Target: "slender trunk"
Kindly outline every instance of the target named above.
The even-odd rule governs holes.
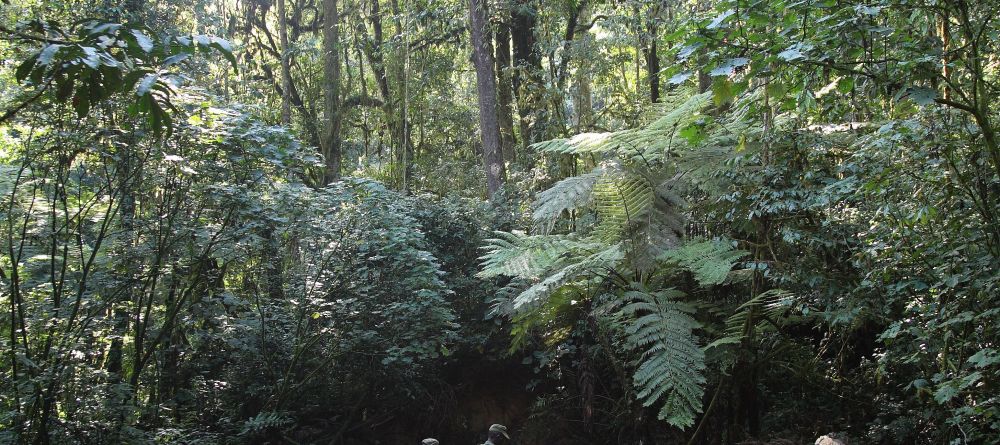
[[[649,31],[651,32],[650,40],[645,52],[649,86],[651,103],[656,103],[660,102],[660,78],[659,73],[660,69],[659,58],[657,52],[656,29],[655,25],[650,25]]]
[[[537,12],[532,0],[517,0],[516,4],[512,9],[511,13],[513,53],[514,61],[514,73],[512,81],[517,104],[518,124],[522,148],[537,141],[532,133],[535,127],[545,127],[539,124],[540,120],[539,106],[542,84],[540,74],[542,70],[541,57],[535,41],[535,29],[537,21]]]
[[[558,69],[556,75],[558,92],[562,93],[565,89],[566,82],[568,77],[569,63],[572,58],[572,50],[573,42],[575,38],[581,13],[588,7],[586,1],[579,1],[576,5],[570,9],[564,34]]]
[[[160,345],[159,370],[157,382],[157,403],[169,402],[173,400],[179,383],[177,376],[179,368],[180,357],[179,334],[178,330],[172,326],[169,334],[164,336]],[[176,280],[171,280],[170,288],[166,296],[164,304],[167,314],[177,310],[176,305],[177,284]],[[172,410],[177,415],[178,409]],[[153,420],[160,422],[158,418]]]
[[[279,26],[279,34],[281,58],[280,57],[281,73],[282,96],[281,109],[281,123],[286,126],[290,123],[291,115],[291,99],[290,101],[291,87],[290,60],[288,36],[287,29],[287,20],[285,4],[285,0],[277,0],[277,10]]]
[[[324,184],[332,183],[340,178],[342,157],[340,136],[341,129],[340,88],[339,33],[339,14],[337,0],[323,0],[324,16],[323,39],[324,79],[323,83],[325,127],[321,141],[323,154],[325,161]]]
[[[373,36],[372,43],[368,49],[367,54],[381,94],[383,102],[386,106],[390,106],[392,99],[390,92],[385,66],[383,52],[383,31],[381,21],[382,20],[379,0],[371,0],[370,21],[372,25]]]
[[[412,171],[407,160],[413,157],[412,131],[403,110],[401,91],[406,91],[398,87],[394,90],[390,84],[390,74],[395,78],[394,82],[402,83],[405,79],[402,64],[391,70],[387,67],[385,52],[384,37],[381,9],[379,0],[372,0],[370,6],[369,21],[372,27],[372,35],[364,49],[365,54],[377,83],[382,100],[382,109],[387,129],[389,133],[390,145],[392,151],[390,159],[403,167],[403,176],[400,181],[407,184]],[[402,24],[397,18],[395,22],[396,32],[391,39],[395,41],[402,41]],[[398,2],[392,2],[393,14],[398,17],[399,7]],[[359,32],[364,33],[365,29],[359,25]]]
[[[507,23],[499,23],[496,35],[496,69],[498,84],[498,102],[499,124],[502,150],[504,161],[514,161],[516,157],[515,142],[513,127],[513,120],[511,64],[511,41],[510,28]]]
[[[569,9],[558,65],[554,75],[556,79],[556,94],[549,95],[551,101],[552,119],[547,122],[548,126],[541,128],[549,132],[538,132],[540,139],[547,139],[564,136],[567,130],[568,119],[566,115],[564,105],[567,83],[569,76],[569,66],[574,50],[574,42],[579,23],[580,15],[587,7],[587,1],[579,1]],[[566,170],[570,174],[574,174],[572,166],[575,161],[575,157],[569,157],[566,161],[570,163],[570,168]],[[554,122],[559,126],[555,129],[547,128]]]
[[[112,247],[119,252],[122,262],[117,266],[122,277],[124,290],[119,304],[114,306],[113,313],[116,320],[105,368],[115,382],[121,382],[123,378],[123,357],[124,339],[127,335],[129,328],[129,317],[127,305],[135,301],[134,286],[130,279],[134,272],[133,268],[136,263],[129,253],[134,250],[135,230],[136,201],[134,189],[139,182],[139,177],[133,177],[137,174],[133,169],[136,163],[133,157],[139,148],[132,147],[135,143],[135,135],[129,135],[124,151],[121,155],[117,173],[120,181],[119,185],[122,195],[119,212],[123,243]]]
[[[393,40],[402,44],[402,49],[398,54],[396,61],[393,65],[393,80],[396,84],[399,92],[397,118],[392,121],[396,123],[395,132],[401,158],[401,164],[403,168],[402,189],[406,192],[410,191],[413,173],[413,163],[415,156],[414,146],[412,140],[412,129],[408,119],[409,94],[407,81],[409,56],[409,38],[402,19],[403,13],[398,0],[392,0],[390,4],[392,8],[395,31]]]
[[[269,298],[274,301],[280,301],[284,299],[283,286],[283,258],[281,254],[282,250],[280,241],[275,233],[275,227],[269,223],[262,233],[263,245],[261,263],[266,292]]]
[[[572,96],[575,113],[573,127],[573,133],[588,132],[594,123],[592,97],[592,74],[591,61],[582,58],[578,61],[573,82]],[[594,39],[588,28],[581,30],[582,34],[578,38],[578,46],[581,54],[590,54],[594,49]],[[584,8],[580,14],[580,22],[585,23],[590,22],[591,8]]]
[[[486,28],[487,26],[485,4],[482,0],[469,0],[470,12],[471,37],[473,46],[473,63],[476,70],[481,137],[485,172],[486,172],[488,196],[492,199],[505,179],[505,171],[500,144],[500,131],[497,116],[497,88],[492,51]]]

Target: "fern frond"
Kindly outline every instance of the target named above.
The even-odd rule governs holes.
[[[565,341],[572,333],[575,318],[566,314],[572,313],[576,300],[584,298],[587,293],[584,287],[570,284],[561,287],[556,290],[541,304],[531,311],[517,313],[511,318],[512,322],[511,333],[512,338],[510,351],[517,351],[526,345],[536,332],[535,328],[541,328],[541,332],[538,332],[546,345],[552,347]]]
[[[737,249],[727,243],[720,240],[706,240],[702,241],[689,242],[678,248],[667,251],[660,258],[666,261],[673,262],[691,271],[697,281],[704,286],[722,284],[726,279],[736,261],[750,253],[746,251]]]
[[[563,286],[588,275],[592,276],[603,270],[614,269],[624,257],[620,244],[614,244],[571,263],[531,286],[515,298],[513,302],[513,311],[522,312],[535,307],[541,302],[545,301],[551,294]]]
[[[705,369],[705,356],[693,332],[701,326],[690,314],[693,308],[675,300],[683,293],[672,289],[655,292],[632,290],[625,292],[620,302],[623,306],[613,315],[619,321],[628,349],[640,353],[639,363],[633,376],[633,385],[636,390],[636,397],[642,401],[644,406],[662,404],[658,417],[677,427],[684,428],[693,425],[695,416],[702,411],[702,399],[706,380],[703,374]]]
[[[742,340],[760,322],[760,317],[754,317],[757,313],[768,319],[775,320],[781,319],[783,314],[794,304],[794,293],[781,289],[772,289],[761,293],[741,305],[726,321],[726,336]]]
[[[563,138],[554,139],[538,142],[530,145],[531,148],[539,152],[544,152],[563,153],[572,150],[568,143],[569,139]]]
[[[505,285],[494,291],[493,297],[490,301],[490,306],[485,318],[488,320],[505,315],[513,311],[511,309],[514,299],[526,285],[523,279],[515,278]]]
[[[540,192],[532,205],[533,209],[533,218],[539,233],[546,233],[550,232],[555,223],[566,211],[570,211],[585,207],[591,204],[593,197],[592,192],[597,182],[605,173],[604,168],[598,167],[593,172],[567,178],[560,181],[547,190]]]
[[[677,132],[703,117],[701,111],[711,103],[711,92],[699,94],[671,96],[672,101],[660,107],[668,111],[645,127],[611,132],[579,134],[568,139],[559,139],[536,143],[531,146],[537,150],[565,154],[614,154],[622,158],[646,164],[660,161],[668,150],[684,145],[684,140],[678,136]]]
[[[593,189],[594,205],[600,221],[594,233],[600,238],[607,241],[620,240],[630,224],[638,222],[652,205],[655,194],[649,182],[642,176],[620,173],[605,175],[598,180]]]
[[[561,266],[572,260],[573,252],[590,251],[601,248],[603,244],[587,241],[581,241],[574,237],[563,235],[528,235],[518,232],[495,232],[495,238],[485,240],[486,244],[483,248],[487,252],[480,257],[483,268],[477,275],[482,278],[489,278],[503,275],[531,280],[537,280],[548,271]]]
[[[483,269],[476,275],[482,278],[505,276],[520,278],[535,283],[501,306],[512,312],[521,312],[536,307],[539,302],[544,302],[550,295],[561,287],[586,276],[600,276],[601,271],[616,268],[624,256],[620,243],[610,244],[591,238],[581,239],[564,235],[528,235],[518,232],[496,232],[496,237],[485,241],[487,253],[480,257]]]
[[[681,242],[686,226],[686,220],[682,212],[686,202],[672,189],[676,181],[672,178],[664,180],[647,173],[640,173],[651,184],[660,184],[654,188],[654,197],[650,207],[641,218],[633,220],[627,235],[631,248],[629,252],[631,264],[640,271],[648,271],[656,266],[658,257],[670,249],[676,248]]]
[[[664,131],[669,131],[674,129],[697,118],[701,113],[711,102],[712,94],[709,90],[703,93],[693,95],[687,98],[682,102],[672,107],[670,111],[665,114],[651,123],[648,127],[653,130]]]

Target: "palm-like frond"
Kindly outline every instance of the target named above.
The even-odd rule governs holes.
[[[624,257],[620,244],[615,244],[590,254],[555,271],[542,280],[532,285],[514,299],[513,309],[519,313],[535,307],[546,298],[561,287],[576,280],[589,277],[600,277],[606,270],[615,269]]]
[[[761,293],[741,305],[726,321],[726,336],[741,339],[748,335],[762,319],[779,320],[785,312],[789,310],[794,302],[794,293],[781,289],[772,289]]]
[[[739,345],[759,328],[765,321],[778,322],[786,318],[788,312],[794,304],[794,293],[781,289],[772,289],[761,293],[739,306],[726,320],[724,335],[707,346],[706,350],[726,345]]]
[[[623,331],[627,348],[640,354],[638,364],[633,377],[633,385],[636,390],[636,397],[642,400],[644,406],[660,405],[659,418],[675,426],[683,428],[693,425],[695,416],[702,411],[702,399],[706,380],[703,374],[705,367],[705,356],[693,331],[701,326],[690,314],[693,309],[676,300],[683,293],[672,289],[653,292],[633,289],[625,293],[617,303],[621,306],[615,314]]]
[[[533,215],[537,230],[541,233],[549,233],[558,219],[566,212],[589,206],[593,200],[593,190],[600,178],[605,175],[604,169],[600,167],[591,172],[563,179],[548,189],[539,193],[532,205]]]
[[[481,257],[483,268],[477,275],[484,278],[504,275],[527,280],[531,285],[511,300],[507,307],[514,312],[527,310],[546,298],[562,286],[588,275],[602,275],[604,271],[617,267],[624,255],[620,244],[608,244],[591,238],[581,239],[567,235],[528,235],[516,232],[497,232],[496,238],[487,240],[486,253]]]
[[[716,285],[724,282],[735,264],[739,259],[749,254],[747,251],[736,249],[726,242],[719,240],[701,240],[703,241],[688,242],[678,248],[667,251],[660,258],[667,261],[673,262],[691,271],[697,281],[702,285]]]
[[[640,221],[652,205],[655,196],[652,185],[643,177],[619,172],[616,174],[606,175],[598,180],[594,187],[594,206],[598,214],[599,220],[595,233],[600,239],[611,242],[621,239],[631,223]]]
[[[483,278],[495,277],[503,275],[536,281],[550,271],[572,262],[578,252],[588,252],[603,248],[602,244],[579,240],[575,237],[564,235],[529,235],[519,232],[495,232],[495,238],[486,240],[485,253],[480,259],[484,268],[476,275]]]
[[[539,151],[567,154],[615,154],[622,158],[648,164],[661,160],[668,151],[684,145],[684,139],[677,133],[691,124],[704,117],[701,112],[711,101],[711,92],[691,95],[686,92],[666,97],[662,107],[670,110],[645,127],[611,132],[579,134],[567,139],[557,139],[534,144],[533,148]]]

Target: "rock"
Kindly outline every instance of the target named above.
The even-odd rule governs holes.
[[[843,441],[839,440],[828,435],[825,435],[820,437],[815,441],[815,445],[848,445]]]

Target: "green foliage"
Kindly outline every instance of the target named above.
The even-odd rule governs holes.
[[[34,100],[46,90],[54,91],[53,99],[59,103],[71,103],[78,116],[82,118],[115,94],[132,92],[137,100],[128,107],[131,113],[145,116],[150,129],[157,135],[173,131],[173,122],[167,110],[177,111],[170,98],[175,94],[175,84],[180,78],[176,68],[197,51],[217,50],[236,68],[237,63],[229,43],[221,38],[203,35],[180,36],[164,35],[155,39],[149,36],[154,34],[148,27],[88,20],[74,23],[72,28],[64,30],[56,22],[33,20],[19,26],[15,37],[31,42],[39,41],[46,44],[20,63],[15,72],[16,79],[34,87],[36,92],[28,101]]]
[[[499,307],[514,314],[514,346],[523,345],[530,330],[542,328],[553,334],[564,330],[570,306],[577,300],[590,299],[589,290],[620,286],[622,275],[652,271],[673,264],[691,270],[706,287],[723,282],[736,260],[747,254],[724,243],[708,241],[682,244],[681,239],[685,230],[684,201],[677,192],[679,186],[674,163],[663,165],[665,145],[657,145],[641,156],[643,163],[620,151],[623,142],[647,144],[642,138],[662,138],[693,117],[706,105],[707,95],[698,95],[688,100],[676,100],[677,108],[665,112],[665,116],[646,129],[598,136],[589,135],[538,145],[542,149],[559,153],[593,153],[620,154],[626,158],[620,162],[608,161],[590,173],[565,179],[539,194],[533,206],[536,226],[542,234],[501,233],[488,243],[481,276],[488,277],[503,275],[528,280],[529,286],[518,295]],[[691,315],[694,309],[674,301],[681,293],[667,289],[650,291],[628,290],[609,304],[618,309],[613,316],[625,334],[626,350],[636,354],[637,366],[630,382],[644,406],[659,405],[659,418],[678,428],[691,427],[703,404],[705,357],[692,332],[701,326]],[[575,224],[570,235],[548,234],[564,216],[578,217],[590,211],[595,218],[590,224]],[[548,335],[547,344],[565,340],[565,335]],[[656,160],[656,167],[646,162],[647,158]]]
[[[740,259],[746,256],[749,252],[737,249],[733,249],[731,244],[720,240],[691,240],[679,247],[668,251],[661,255],[661,259],[667,261],[675,263],[691,272],[696,280],[702,285],[708,286],[721,284],[728,278],[735,263]]]
[[[662,161],[665,156],[686,145],[688,140],[694,138],[688,133],[702,124],[707,117],[702,112],[709,103],[711,96],[705,93],[693,94],[688,89],[679,89],[666,98],[662,103],[657,105],[658,116],[647,125],[638,128],[602,133],[583,133],[567,139],[555,139],[535,144],[534,149],[555,153],[588,155],[597,154],[611,155],[646,165]]]
[[[599,241],[556,235],[529,235],[499,232],[496,238],[486,240],[488,252],[482,257],[483,270],[478,274],[482,277],[493,277],[502,275],[520,278],[534,282],[513,299],[511,309],[516,312],[542,304],[550,295],[561,287],[577,280],[589,279],[605,270],[614,269],[624,257],[620,244],[608,245]]]
[[[809,441],[822,432],[841,431],[860,443],[992,443],[1000,434],[1000,322],[1000,105],[997,0],[799,2],[720,0],[691,6],[665,2],[490,2],[496,63],[497,106],[508,181],[491,201],[483,201],[484,177],[465,27],[469,4],[454,0],[379,2],[283,2],[284,17],[273,2],[200,0],[103,2],[12,0],[0,4],[0,353],[0,443],[382,443],[450,431],[442,442],[473,442],[468,426],[500,420],[475,418],[477,411],[510,415],[518,443],[775,443]],[[320,6],[340,6],[335,43],[322,31],[334,18]],[[344,163],[335,173],[323,157],[339,151]]]
[[[789,292],[779,289],[770,289],[748,300],[735,309],[732,314],[725,320],[723,336],[714,341],[705,348],[708,349],[729,344],[742,345],[757,334],[758,329],[763,330],[769,328],[780,327],[779,323],[788,321],[790,313],[795,310],[794,303],[794,295]]]
[[[692,426],[698,413],[702,412],[702,400],[705,382],[705,356],[693,331],[701,326],[691,315],[693,308],[677,301],[684,294],[671,288],[652,292],[633,288],[611,302],[616,311],[613,316],[619,320],[627,349],[638,353],[638,360],[633,379],[637,398],[643,401],[644,406],[660,405],[658,417],[672,425],[682,428]]]
[[[563,216],[564,212],[572,213],[579,209],[586,209],[594,199],[594,188],[605,174],[602,168],[597,168],[592,172],[563,179],[549,188],[538,193],[535,201],[532,205],[533,210],[532,217],[535,222],[537,231],[542,234],[547,234],[552,231],[555,225]]]

